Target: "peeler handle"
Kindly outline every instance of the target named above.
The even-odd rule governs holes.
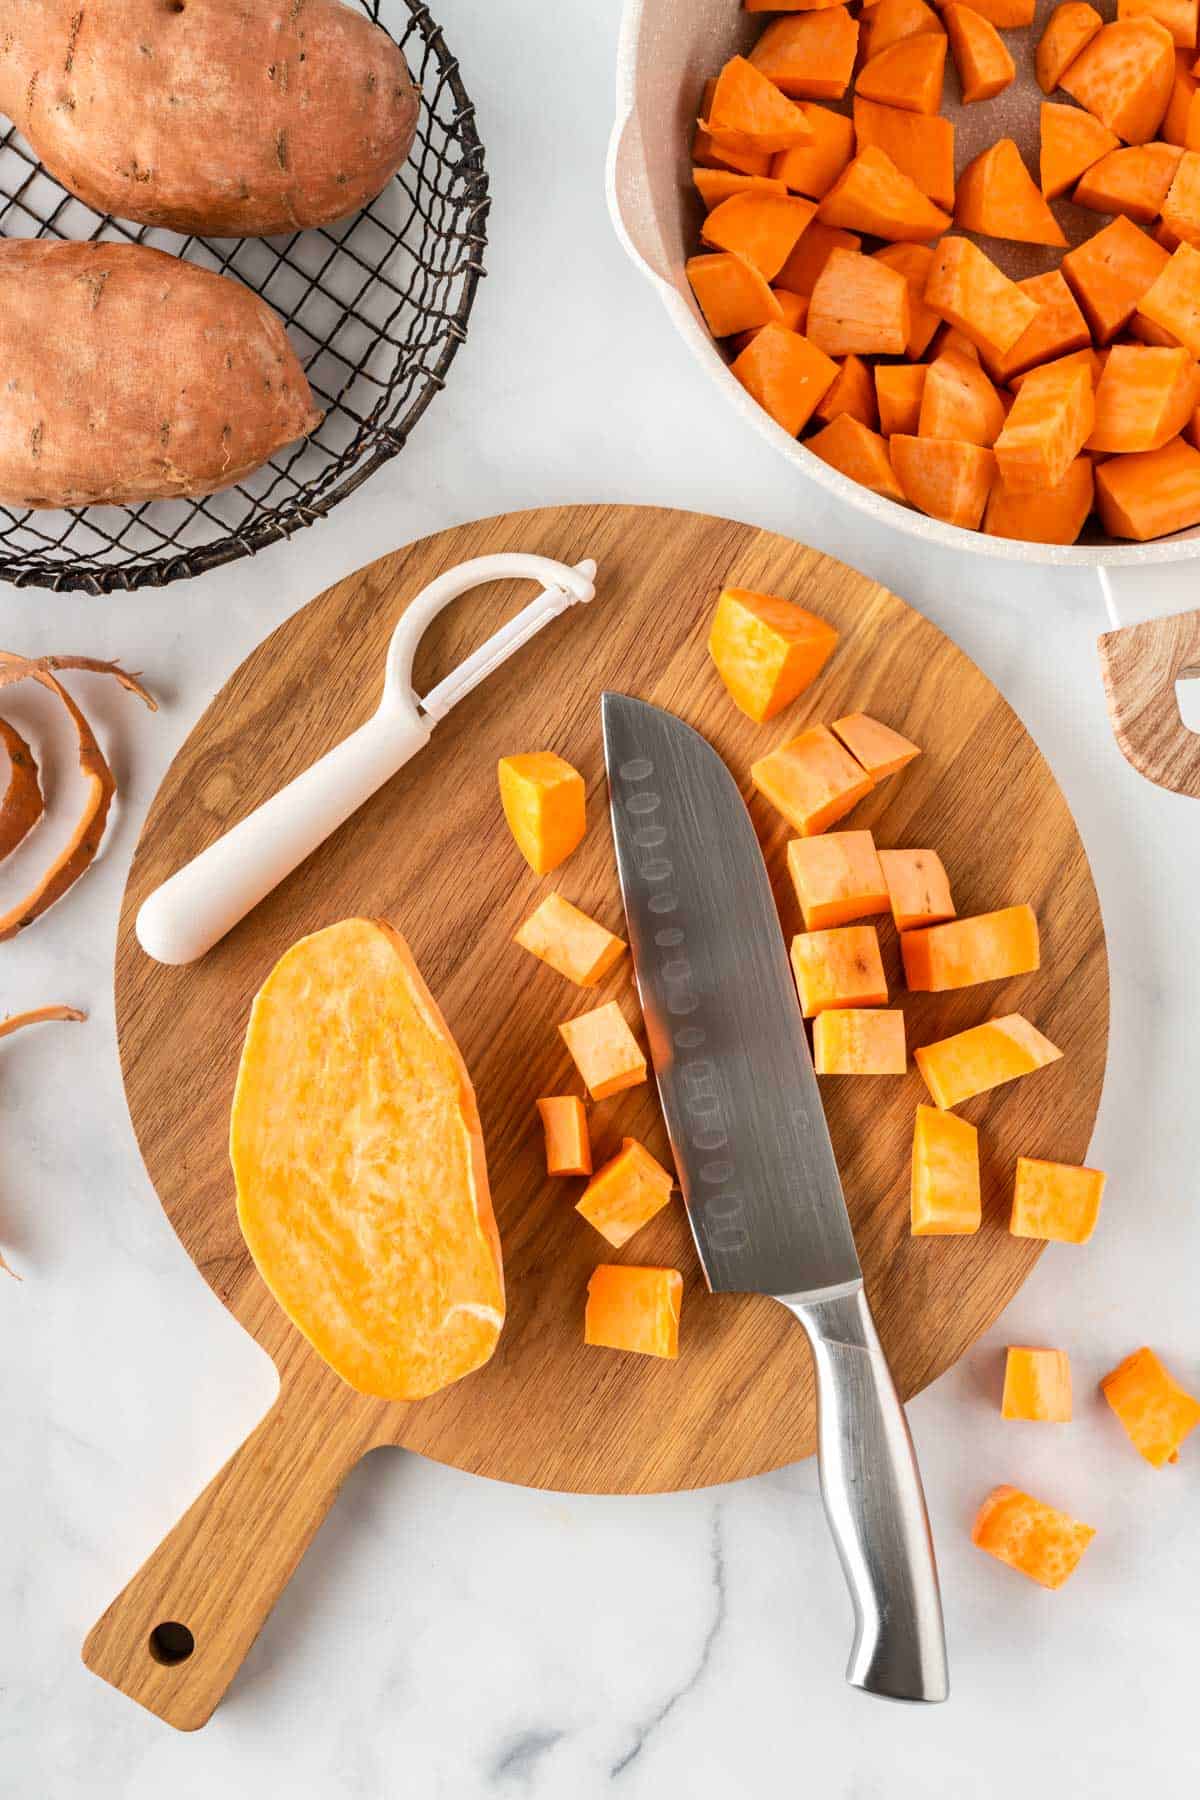
[[[382,710],[173,875],[143,902],[135,924],[142,948],[159,962],[178,965],[200,958],[307,857],[430,739],[432,725],[411,706]]]

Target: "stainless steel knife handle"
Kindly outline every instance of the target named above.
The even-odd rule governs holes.
[[[935,1558],[918,1464],[905,1416],[861,1284],[843,1294],[820,1299],[783,1301],[803,1325],[811,1345],[817,1377],[819,1473],[824,1507],[853,1600],[857,1631],[847,1670],[847,1681],[874,1694],[911,1701],[941,1702],[949,1693],[943,1620]]]

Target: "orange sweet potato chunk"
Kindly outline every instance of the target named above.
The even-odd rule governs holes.
[[[1065,248],[1066,238],[1024,164],[1015,141],[1002,137],[977,156],[963,171],[958,180],[954,222],[963,230],[1015,241]]]
[[[726,63],[716,81],[702,125],[718,152],[729,150],[767,155],[808,141],[809,131],[803,115],[766,72],[738,55]]]
[[[771,152],[760,150],[736,150],[725,144],[718,146],[698,119],[695,129],[692,147],[692,160],[694,165],[721,171],[740,173],[752,177],[767,177],[770,172]],[[709,113],[716,87],[716,79],[712,78],[704,84],[700,110],[702,117]]]
[[[859,763],[877,783],[900,771],[921,754],[919,747],[890,727],[861,712],[855,712],[833,721],[831,729]]]
[[[583,987],[595,986],[621,957],[626,947],[625,942],[558,894],[554,892],[545,898],[515,933],[513,941],[568,979]]]
[[[1143,298],[1169,262],[1169,254],[1129,220],[1119,215],[1100,231],[1064,255],[1060,266],[1085,316],[1096,344],[1107,345],[1126,327]]]
[[[1058,269],[1025,279],[1016,285],[1038,305],[1038,311],[1032,323],[1006,354],[1000,355],[985,350],[982,354],[985,365],[995,382],[1008,382],[1035,366],[1090,347],[1091,341],[1087,324],[1068,285]]]
[[[994,444],[1004,424],[1006,409],[994,386],[976,358],[951,350],[940,353],[929,366],[924,384],[918,426],[919,436],[955,440],[988,447]]]
[[[1008,1484],[995,1487],[980,1507],[972,1528],[972,1541],[993,1556],[1048,1589],[1058,1590],[1071,1576],[1095,1534],[1095,1530]]]
[[[806,230],[775,281],[775,290],[790,291],[805,297],[811,296],[815,283],[834,249],[857,250],[861,248],[861,236],[828,226],[818,217]]]
[[[935,1105],[947,1110],[978,1094],[1035,1071],[1061,1058],[1062,1053],[1019,1014],[1001,1016],[914,1051],[915,1059]]]
[[[1162,222],[1178,242],[1187,242],[1200,247],[1200,150],[1183,150],[1162,207]]]
[[[850,830],[791,840],[787,847],[787,865],[807,931],[840,926],[887,910],[889,902],[882,869],[870,830]]]
[[[952,210],[955,200],[954,161],[954,125],[942,115],[925,116],[878,103],[855,93],[853,124],[857,150],[874,147],[884,152],[901,172],[909,177],[924,194],[941,209]]]
[[[1180,243],[1158,277],[1140,300],[1134,326],[1140,332],[1145,326],[1153,326],[1164,332],[1175,342],[1185,347],[1193,358],[1200,358],[1200,251],[1188,243]]]
[[[675,1179],[636,1139],[626,1137],[622,1143],[622,1149],[593,1175],[576,1206],[576,1211],[616,1248],[620,1248],[669,1202]]]
[[[783,598],[740,588],[725,588],[719,596],[708,640],[709,653],[730,696],[741,711],[759,724],[775,716],[816,680],[838,643],[838,631],[811,612]]]
[[[876,365],[874,372],[881,431],[889,438],[897,435],[913,437],[917,435],[920,410],[928,367],[922,364]],[[903,490],[896,481],[898,492],[903,497]]]
[[[924,303],[924,290],[933,258],[933,251],[929,246],[912,243],[887,244],[874,253],[875,259],[904,276],[909,288],[909,305],[910,323],[906,354],[911,361],[923,355],[940,323],[938,315]]]
[[[1096,501],[1101,521],[1108,534],[1144,542],[1200,523],[1200,453],[1180,436],[1156,451],[1111,458],[1101,463],[1096,470]]]
[[[874,4],[864,8],[860,41],[861,56],[864,64],[894,43],[924,33],[944,34],[944,29],[936,13],[922,0],[875,0]]]
[[[1089,438],[1095,419],[1095,402],[1091,370],[1085,363],[1066,359],[1031,370],[1023,382],[995,445],[996,462],[1005,487],[1014,494],[1026,494],[1057,486]]]
[[[778,323],[765,326],[736,358],[730,369],[742,386],[790,436],[796,436],[837,376],[837,364],[805,336]]]
[[[890,453],[893,467],[907,500],[927,515],[970,530],[978,527],[995,474],[995,457],[990,449],[953,440],[897,434],[890,438]]]
[[[1197,40],[1197,0],[1117,0],[1117,16],[1121,19],[1149,17],[1155,19],[1167,29],[1177,47],[1194,47]]]
[[[806,332],[812,343],[832,357],[872,353],[900,355],[905,351],[910,329],[909,286],[903,275],[859,251],[833,250],[814,286],[807,313]]]
[[[714,337],[724,337],[736,332],[754,329],[782,319],[780,303],[761,274],[741,257],[730,252],[692,256],[686,261],[685,272],[709,330]]]
[[[890,907],[897,931],[904,932],[954,919],[956,912],[946,871],[936,851],[920,849],[891,849],[878,852],[887,887]]]
[[[1036,914],[1025,904],[901,934],[901,949],[907,985],[913,992],[941,992],[1030,973],[1040,966],[1039,936]]]
[[[904,1017],[898,1010],[845,1008],[828,1010],[818,1014],[813,1023],[813,1052],[815,1072],[819,1075],[904,1075],[907,1065]]]
[[[913,1144],[910,1201],[910,1227],[912,1235],[968,1235],[979,1231],[982,1220],[978,1132],[974,1126],[948,1112],[922,1104],[917,1107]]]
[[[718,249],[735,253],[757,270],[768,283],[778,274],[815,212],[815,203],[796,196],[749,191],[733,195],[714,208],[705,219],[701,234],[704,242]]]
[[[1118,344],[1112,347],[1096,390],[1094,425],[1086,446],[1089,451],[1107,454],[1157,450],[1183,430],[1197,403],[1197,369],[1187,349]]]
[[[741,174],[735,171],[694,166],[692,172],[693,182],[708,212],[736,194],[746,193],[787,194],[785,182],[770,177]]]
[[[941,101],[947,42],[945,35],[926,32],[898,40],[872,57],[859,72],[855,91],[866,99],[916,114],[933,115],[938,113]]]
[[[384,922],[352,918],[301,939],[277,963],[254,1001],[237,1080],[231,1120],[231,1151],[240,1228],[259,1272],[284,1312],[337,1374],[358,1391],[387,1399],[414,1400],[432,1394],[489,1360],[506,1316],[501,1255],[489,1194],[484,1147],[474,1093],[460,1054],[403,938]]]
[[[856,353],[849,353],[842,360],[838,375],[814,410],[814,418],[828,422],[846,413],[873,430],[878,421],[873,374],[871,367]]]
[[[825,726],[812,727],[751,765],[751,782],[802,837],[817,835],[842,818],[875,786],[871,778]]]
[[[1064,1350],[1027,1346],[1008,1346],[1000,1415],[1006,1420],[1037,1422],[1069,1422],[1072,1417],[1072,1389],[1069,1356]]]
[[[806,441],[806,448],[828,465],[873,491],[901,503],[905,497],[892,469],[885,438],[847,414],[841,414],[820,432]]]
[[[1038,316],[1038,303],[1007,277],[969,238],[947,237],[935,249],[924,296],[927,304],[975,344],[1001,356],[1010,350]]]
[[[559,1031],[593,1100],[599,1100],[645,1082],[647,1073],[646,1061],[618,1003],[612,1001],[560,1024]]]
[[[1200,149],[1200,103],[1196,100],[1197,82],[1191,68],[1192,60],[1191,53],[1177,49],[1175,76],[1171,99],[1159,130],[1160,137],[1167,143],[1190,149]]]
[[[1015,1236],[1078,1244],[1088,1241],[1095,1227],[1106,1180],[1105,1173],[1092,1169],[1030,1158],[1018,1157],[1010,1231]]]
[[[1044,198],[1053,199],[1065,194],[1090,167],[1121,144],[1116,134],[1082,109],[1044,101],[1040,109],[1040,185]]]
[[[823,197],[853,157],[855,139],[853,122],[825,106],[811,102],[801,102],[800,107],[811,134],[809,143],[776,154],[772,162],[772,175],[780,180],[790,191],[815,199]]]
[[[1037,80],[1043,92],[1048,95],[1054,91],[1069,66],[1085,47],[1102,29],[1103,21],[1100,14],[1084,0],[1065,0],[1052,13],[1038,43],[1035,60]]]
[[[1060,86],[1126,143],[1144,143],[1155,136],[1171,97],[1175,71],[1174,44],[1168,31],[1154,18],[1120,19],[1105,25],[1084,47],[1060,77]]]
[[[545,1096],[536,1101],[544,1132],[547,1174],[552,1177],[588,1175],[592,1174],[592,1158],[586,1111],[583,1101],[576,1096]]]
[[[949,216],[925,196],[910,177],[901,172],[886,153],[872,144],[861,150],[819,204],[818,216],[825,224],[876,236],[892,242],[903,241],[923,242],[944,232],[951,222]]]
[[[959,79],[963,103],[970,103],[991,99],[1009,85],[1015,77],[1015,63],[994,25],[978,11],[959,3],[944,7],[943,17]]]
[[[855,925],[798,934],[792,940],[791,959],[804,1017],[811,1018],[830,1008],[861,1008],[887,1005],[888,993],[875,926]]]
[[[795,99],[841,99],[852,77],[858,41],[859,25],[843,5],[833,5],[797,16],[777,18],[765,28],[751,52],[750,62],[785,94]]]
[[[682,1276],[677,1270],[659,1267],[620,1265],[599,1265],[589,1278],[585,1318],[585,1344],[675,1360],[678,1355],[678,1337],[683,1286]]]
[[[1200,1421],[1200,1402],[1174,1380],[1151,1348],[1143,1347],[1129,1355],[1100,1381],[1101,1390],[1137,1450],[1155,1468],[1178,1462],[1180,1446]]]
[[[1047,544],[1071,544],[1076,542],[1092,509],[1094,497],[1093,463],[1088,455],[1080,455],[1069,466],[1062,480],[1057,486],[1030,493],[1012,494],[998,478],[988,499],[983,525],[984,534]]]
[[[1091,165],[1076,185],[1072,198],[1075,204],[1107,214],[1122,214],[1142,224],[1152,224],[1159,216],[1183,154],[1182,148],[1167,143],[1155,142],[1114,149]]]
[[[497,766],[500,797],[507,824],[521,853],[536,874],[543,875],[558,867],[582,840],[586,829],[585,785],[579,772],[554,752],[540,751],[503,757]]]

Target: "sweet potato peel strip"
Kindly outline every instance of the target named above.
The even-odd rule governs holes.
[[[42,816],[44,805],[39,780],[37,764],[29,744],[7,720],[0,718],[0,739],[8,754],[10,769],[8,785],[0,805],[0,861],[12,853]]]
[[[60,1021],[85,1021],[87,1014],[77,1008],[59,1004],[51,1004],[12,1015],[0,1021],[0,1040],[29,1025],[45,1022]],[[22,1279],[0,1253],[0,1270],[18,1280]]]

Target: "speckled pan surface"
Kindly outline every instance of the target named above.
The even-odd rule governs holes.
[[[945,524],[883,498],[829,467],[789,436],[742,390],[709,336],[684,278],[684,262],[697,243],[701,210],[691,183],[689,150],[692,125],[704,80],[754,41],[770,15],[744,13],[738,0],[627,0],[618,54],[616,119],[609,155],[608,194],[613,220],[630,255],[655,284],[678,330],[712,381],[749,424],[769,438],[803,478],[814,481],[854,507],[911,534],[956,549],[1015,560],[1096,567],[1175,562],[1200,556],[1200,527],[1144,546],[1119,543],[1099,535],[1074,547],[1049,546],[981,535]],[[1036,170],[1041,94],[1033,73],[1033,50],[1056,0],[1040,0],[1033,26],[1003,34],[1017,67],[1016,81],[993,101],[962,106],[952,58],[947,63],[943,111],[955,122],[957,171],[995,139],[1011,135]],[[990,239],[979,240],[991,256],[1016,280],[1056,265],[1057,252]],[[1053,208],[1072,244],[1103,223],[1099,215],[1056,201]],[[1115,16],[1115,0],[1093,0],[1105,17]]]

